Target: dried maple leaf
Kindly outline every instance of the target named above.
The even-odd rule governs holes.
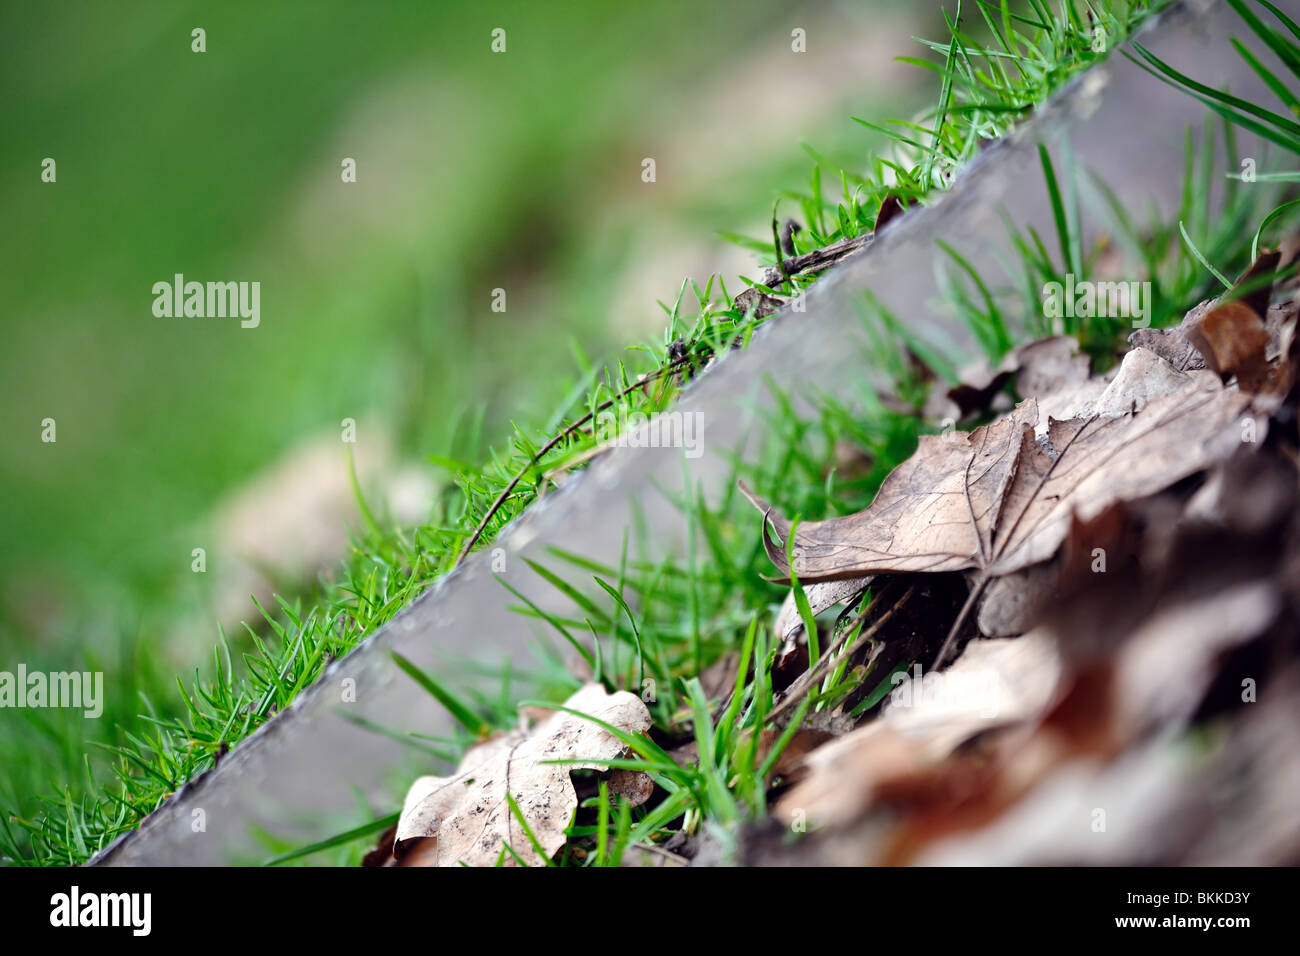
[[[1051,557],[1064,538],[1073,512],[1088,519],[1116,500],[1139,497],[1164,488],[1216,460],[1238,439],[1231,431],[1250,399],[1199,376],[1185,390],[1157,398],[1136,414],[1050,421],[1045,443],[1033,438],[1039,411],[1033,398],[1020,403],[1009,416],[971,432],[921,437],[917,452],[889,475],[871,506],[851,516],[799,524],[792,549],[795,569],[801,582],[842,580],[880,573],[957,571],[976,568],[1003,575]],[[791,523],[742,485],[742,490],[764,514],[764,540],[770,558],[784,574],[790,573],[784,550]]]
[[[1035,399],[1025,400],[1004,418],[970,432],[921,437],[917,452],[888,476],[871,506],[851,516],[799,524],[790,550],[799,580],[806,583],[860,578],[878,573],[981,571],[968,603],[973,602],[988,581],[1052,558],[1065,538],[1074,515],[1087,521],[1113,503],[1155,493],[1219,460],[1241,442],[1238,422],[1251,399],[1202,374],[1187,376],[1182,389],[1153,398],[1138,411],[1049,422],[1043,439],[1034,437],[1039,414]],[[763,535],[768,556],[783,574],[789,575],[786,551],[791,523],[742,485],[742,490],[764,514]],[[954,635],[965,618],[965,609],[952,629]],[[952,640],[951,634],[938,658],[942,661]]]
[[[599,684],[587,684],[567,700],[564,706],[585,716],[558,710],[529,731],[517,730],[486,741],[467,752],[453,777],[419,777],[408,791],[396,831],[394,852],[399,858],[408,847],[428,838],[437,839],[436,856],[438,866],[472,865],[493,866],[501,859],[507,845],[528,865],[544,864],[561,846],[578,801],[569,774],[574,768],[606,769],[606,762],[619,757],[627,747],[618,737],[587,716],[631,734],[643,733],[652,723],[647,709],[638,697],[623,690],[609,695]],[[513,798],[541,849],[540,854],[507,802],[507,794]],[[512,866],[518,861],[507,851],[502,862]],[[583,760],[577,764],[548,761]]]

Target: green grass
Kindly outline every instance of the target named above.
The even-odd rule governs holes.
[[[454,565],[481,525],[480,547],[543,492],[556,469],[581,468],[598,441],[590,428],[572,426],[601,409],[645,414],[664,409],[711,358],[747,341],[762,320],[741,310],[720,279],[701,285],[688,280],[665,310],[665,333],[610,369],[601,369],[580,354],[574,387],[552,413],[520,426],[483,461],[480,450],[488,444],[480,416],[465,416],[438,461],[455,476],[429,522],[415,529],[387,529],[375,522],[355,539],[353,559],[316,593],[271,608],[247,637],[252,649],[239,655],[223,636],[207,673],[176,681],[185,711],[165,714],[146,701],[140,720],[125,719],[110,783],[87,778],[6,824],[0,838],[12,860],[43,863],[77,863],[135,825],[185,782],[261,725],[319,676],[328,661],[348,652]],[[584,808],[579,860],[615,864],[627,849],[673,827],[726,826],[764,811],[771,765],[757,760],[759,730],[795,728],[798,717],[829,707],[875,675],[849,674],[834,654],[860,635],[845,633],[820,650],[827,670],[787,722],[773,727],[771,608],[784,592],[760,578],[766,562],[750,512],[733,496],[712,511],[691,500],[680,503],[700,529],[708,550],[687,566],[590,567],[565,554],[540,571],[563,587],[566,564],[599,577],[610,603],[587,606],[584,620],[542,619],[568,648],[590,633],[600,651],[587,651],[608,686],[640,687],[648,676],[660,690],[652,709],[656,731],[667,739],[693,735],[703,757],[698,768],[670,767],[657,747],[637,739],[630,760],[652,774],[668,796],[654,808]],[[922,202],[975,155],[981,142],[1000,135],[1095,58],[1094,35],[1073,7],[1055,11],[1032,2],[1019,13],[1004,5],[968,4],[966,23],[931,49],[941,88],[935,108],[914,123],[883,126],[893,145],[856,172],[840,169],[815,152],[807,189],[784,191],[781,199],[797,206],[804,228],[792,236],[796,255],[872,230],[881,203],[891,195]],[[913,450],[921,422],[865,394],[850,402],[822,397],[818,418],[802,419],[783,403],[769,422],[769,456],[739,473],[784,511],[808,520],[863,508],[888,470]],[[1022,261],[1008,265],[1009,287],[1025,299],[1023,315],[1039,316],[1042,282],[1072,269],[1085,273],[1101,250],[1083,250],[1075,239],[1078,201],[1091,201],[1115,219],[1114,241],[1133,247],[1157,291],[1162,325],[1214,286],[1212,278],[1182,249],[1178,233],[1144,223],[1106,200],[1104,184],[1079,184],[1044,164],[1045,181],[1057,213],[1056,254],[1034,233],[1017,239]],[[1252,194],[1230,188],[1224,208],[1212,210],[1196,184],[1214,164],[1214,140],[1207,136],[1189,154],[1183,220],[1199,251],[1224,270],[1245,266],[1243,236],[1260,223]],[[990,285],[950,251],[954,262],[947,294],[991,359],[1042,328],[1018,326]],[[488,727],[509,725],[517,702],[507,697],[461,699],[441,680],[429,686],[466,729],[436,749],[451,756]],[[877,344],[868,359],[891,371],[903,402],[919,406],[923,386],[898,353],[904,326],[864,301],[864,314]],[[702,669],[732,650],[748,661],[728,702],[705,701],[696,680]],[[826,469],[834,448],[845,441],[871,456],[869,473],[844,481]],[[1106,4],[1102,18],[1111,48],[1148,12],[1145,4]],[[1067,329],[1098,355],[1113,354],[1120,329],[1084,321]],[[787,294],[816,280],[811,275],[783,278],[768,291]],[[556,655],[545,676],[557,695],[567,686]],[[773,240],[742,240],[775,267]],[[339,851],[362,834],[358,830],[313,850]],[[281,860],[311,856],[285,847]],[[839,198],[828,198],[826,183],[839,185]]]
[[[1283,64],[1291,75],[1289,80],[1279,76],[1264,64],[1233,36],[1231,43],[1287,110],[1281,113],[1205,85],[1171,67],[1139,44],[1134,45],[1140,57],[1134,61],[1164,82],[1188,92],[1212,110],[1241,128],[1249,130],[1293,153],[1300,152],[1300,98],[1296,93],[1294,83],[1300,76],[1300,57],[1295,40],[1300,37],[1298,25],[1267,0],[1226,0],[1248,27]],[[1266,22],[1256,14],[1254,7],[1261,7],[1274,17],[1283,30]]]

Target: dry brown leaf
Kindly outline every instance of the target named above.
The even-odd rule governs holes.
[[[1178,727],[1190,718],[1214,676],[1219,655],[1261,634],[1274,620],[1281,609],[1281,596],[1274,582],[1251,582],[1161,609],[1130,634],[1118,657],[1117,684],[1118,706],[1124,732],[1132,736],[1155,727]]]
[[[627,748],[616,736],[593,721],[559,710],[529,731],[516,730],[484,742],[467,752],[454,777],[421,776],[408,791],[396,832],[394,852],[400,858],[415,840],[437,839],[437,865],[494,866],[507,845],[530,865],[544,864],[564,843],[565,833],[578,802],[569,774],[577,768],[605,769],[605,763],[618,757]],[[646,731],[652,720],[640,698],[623,690],[609,695],[599,684],[586,684],[566,701],[565,707],[634,734]],[[507,792],[513,797],[544,853],[539,855],[506,801]],[[581,764],[554,764],[546,761],[583,759]],[[516,860],[507,852],[503,863],[515,866]]]
[[[1042,609],[1052,599],[1058,584],[1059,569],[1054,562],[1044,562],[998,578],[987,588],[981,600],[977,620],[980,633],[989,638],[1013,637],[1024,633],[1032,627]]]
[[[1241,439],[1236,424],[1250,399],[1204,376],[1188,376],[1183,390],[1153,399],[1138,413],[1049,422],[1045,444],[1034,439],[1039,410],[1033,398],[1021,403],[1007,416],[972,432],[921,437],[917,452],[889,475],[871,506],[855,515],[799,524],[792,550],[796,572],[802,582],[841,580],[878,573],[959,571],[978,567],[990,576],[1010,573],[1052,557],[1067,534],[1072,514],[1088,520],[1111,503],[1156,492],[1222,458]],[[789,573],[785,551],[791,523],[742,485],[742,490],[764,514],[764,540],[769,556],[784,575]]]
[[[1194,387],[1197,381],[1216,378],[1212,372],[1201,370],[1181,372],[1170,363],[1155,353],[1140,347],[1127,353],[1107,386],[1094,400],[1081,406],[1066,417],[1084,417],[1093,415],[1114,416],[1138,412],[1156,398],[1185,391]],[[1047,431],[1040,426],[1040,438]]]
[[[1013,640],[975,640],[948,670],[915,675],[901,683],[891,694],[890,703],[878,719],[811,752],[805,760],[809,775],[781,799],[773,814],[784,822],[792,822],[801,810],[811,826],[844,825],[872,805],[881,786],[894,779],[910,775],[949,756],[962,742],[994,728],[1034,720],[1052,704],[1062,677],[1062,664],[1053,641],[1046,633],[1035,631]]]
[[[1145,402],[1145,409],[1092,420],[1119,430],[1099,443],[1101,454],[1069,458],[1091,446],[1057,440],[1067,423],[1049,423],[1060,471],[1088,467],[1078,484],[1105,477],[1113,500],[1095,513],[1077,508],[1056,555],[1057,585],[1037,626],[1023,638],[999,642],[972,641],[950,669],[926,676],[946,680],[983,649],[1045,638],[1056,654],[1056,681],[1010,681],[1012,688],[1055,686],[1049,706],[1036,702],[997,728],[976,720],[980,692],[953,685],[951,716],[922,693],[922,707],[900,708],[892,697],[878,719],[808,755],[806,777],[781,797],[774,814],[781,823],[810,825],[819,831],[790,846],[779,823],[749,839],[741,858],[773,864],[1156,864],[1196,862],[1294,863],[1299,844],[1292,810],[1295,774],[1280,783],[1276,769],[1297,752],[1295,640],[1300,556],[1296,439],[1297,394],[1250,397],[1222,387],[1212,371],[1183,373],[1153,354],[1133,354],[1115,375],[1106,404],[1118,411]],[[1153,493],[1128,497],[1149,463],[1130,458],[1117,475],[1110,448],[1130,441],[1145,454],[1207,461],[1188,482],[1176,470]],[[1273,307],[1269,324],[1280,382],[1295,362],[1294,313]],[[1035,563],[1012,577],[996,576],[989,591],[1026,584],[1046,567]],[[1178,419],[1209,409],[1223,428],[1201,433]],[[1016,466],[1000,507],[1011,515],[1026,472]],[[1094,828],[1096,808],[1104,808],[1111,826],[1103,840]],[[1005,540],[1000,515],[991,521],[993,551]],[[1190,726],[1212,728],[1188,751]],[[1251,419],[1262,431],[1254,436],[1241,429]],[[1055,487],[1046,480],[1040,496],[1049,500]],[[1002,680],[1011,668],[1000,665],[992,670]],[[1290,666],[1291,684],[1275,671]],[[1035,446],[1024,442],[1017,460]]]
[[[1028,441],[1020,447],[1015,480],[1008,489],[992,538],[990,570],[999,575],[1051,558],[1065,537],[1073,515],[1088,521],[1114,502],[1134,499],[1159,491],[1219,460],[1241,443],[1239,419],[1249,403],[1249,398],[1202,380],[1190,389],[1158,398],[1136,415],[1049,423],[1050,453]]]
[[[1182,732],[1215,677],[1221,655],[1264,632],[1282,607],[1275,584],[1252,582],[1161,610],[1127,635],[1116,660],[1089,674],[1076,674],[1071,690],[1029,739],[1001,748],[991,761],[998,771],[985,782],[984,792],[970,795],[967,809],[985,812],[916,814],[895,838],[890,863],[954,864],[978,859],[982,865],[1058,864],[1064,862],[1127,864],[1175,860],[1206,831],[1221,825],[1197,800],[1183,801],[1192,785],[1186,753],[1174,764],[1165,748]],[[1120,830],[1125,839],[1097,842],[1095,833],[1074,823],[1101,806],[1121,825],[1137,817],[1143,825]],[[1104,784],[1125,779],[1136,772],[1142,782],[1130,780],[1117,793]],[[1147,813],[1151,801],[1163,806],[1162,812]],[[1171,837],[1169,826],[1183,828]]]
[[[1087,381],[1090,376],[1091,361],[1088,355],[1080,353],[1077,340],[1071,336],[1052,336],[1020,346],[1012,352],[1016,371],[1016,390],[1023,397],[1039,397],[1063,390]]]
[[[1234,283],[1233,290],[1239,294],[1241,302],[1261,317],[1268,312],[1273,289],[1273,275],[1278,269],[1281,259],[1281,251],[1266,249],[1258,253],[1257,258]],[[1262,279],[1268,279],[1266,283],[1260,284]]]
[[[1220,306],[1205,316],[1201,323],[1188,331],[1188,339],[1203,355],[1208,367],[1226,377],[1236,376],[1244,389],[1257,392],[1267,383],[1269,370],[1266,354],[1271,338],[1264,321],[1256,311],[1242,301],[1233,301]]]

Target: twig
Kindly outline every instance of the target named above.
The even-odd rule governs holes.
[[[538,464],[544,456],[593,419],[596,414],[607,409],[631,392],[680,369],[691,361],[688,355],[669,363],[647,376],[640,379],[569,425],[551,439],[531,457],[527,464],[518,471],[493,502],[479,523],[453,564],[453,569],[461,564],[481,537],[489,522],[530,470]]]
[[[971,590],[961,608],[957,617],[951,627],[948,634],[935,659],[932,669],[938,672],[970,611],[990,580],[986,572]]]
[[[806,272],[819,271],[836,264],[852,255],[869,244],[873,238],[873,234],[865,233],[855,237],[847,237],[821,249],[787,259],[778,257],[779,269],[766,269],[764,276],[764,284],[773,289],[776,284]]]

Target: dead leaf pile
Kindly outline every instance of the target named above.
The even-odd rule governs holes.
[[[903,588],[936,579],[965,581],[962,609],[923,599],[902,634],[884,629],[853,662],[918,662],[866,721],[822,724],[842,735],[805,756],[802,776],[781,794],[769,825],[751,827],[742,843],[741,861],[752,864],[1125,864],[1300,861],[1300,815],[1289,792],[1300,751],[1300,396],[1295,298],[1271,305],[1268,287],[1200,304],[1177,329],[1136,331],[1124,360],[1106,375],[1090,376],[1068,340],[1054,338],[1017,351],[1001,366],[942,396],[952,416],[990,410],[1012,381],[1021,399],[1000,417],[973,430],[923,437],[915,454],[887,477],[871,506],[854,515],[792,525],[746,488],[761,513],[765,549],[781,577],[797,574],[815,614],[842,603],[870,624]],[[791,606],[778,619],[779,636],[797,642],[802,626]],[[1241,282],[1273,270],[1279,257],[1266,252]],[[1192,726],[1212,727],[1196,749],[1187,743]],[[905,642],[907,653],[889,657],[887,644]]]

